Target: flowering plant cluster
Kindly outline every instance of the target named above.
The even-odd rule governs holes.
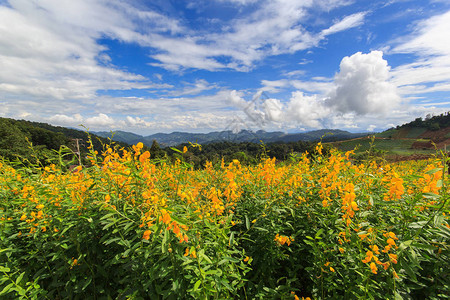
[[[236,160],[227,165],[207,163],[203,169],[195,170],[182,160],[172,163],[152,160],[152,155],[139,143],[130,150],[107,144],[100,152],[90,149],[90,165],[68,171],[62,158],[59,165],[15,167],[3,159],[0,163],[0,295],[1,299],[126,298],[176,298],[209,299],[244,298],[319,299],[332,298],[397,299],[405,297],[436,299],[449,296],[448,264],[450,260],[449,191],[444,158],[391,164],[368,161],[360,165],[351,161],[351,152],[344,153],[334,150],[322,152],[323,144],[318,144],[314,153],[305,153],[286,163],[277,163],[274,158],[262,157],[258,164],[246,167]],[[180,152],[180,157],[190,152],[187,147]]]

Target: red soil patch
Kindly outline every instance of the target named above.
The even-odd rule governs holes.
[[[450,139],[445,137],[450,133],[450,127],[446,127],[439,130],[435,131],[428,130],[419,136],[419,138],[425,139],[429,139],[435,142],[435,143],[439,143]]]

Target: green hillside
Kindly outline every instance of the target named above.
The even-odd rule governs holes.
[[[424,120],[418,118],[411,122],[403,125],[396,128],[392,128],[380,133],[374,134],[373,139],[366,137],[332,143],[331,144],[344,151],[356,149],[355,152],[358,155],[365,153],[370,149],[376,154],[390,158],[396,158],[415,155],[430,156],[436,153],[436,150],[450,148],[450,113],[430,117]]]
[[[56,151],[59,151],[62,146],[66,146],[68,152],[74,153],[80,151],[80,157],[83,158],[83,153],[87,152],[88,141],[89,137],[87,133],[83,131],[36,122],[6,118],[0,118],[0,156],[12,161],[21,158],[21,161],[27,160],[35,163],[38,158],[43,164],[47,163],[54,162],[58,159]],[[101,149],[103,144],[109,144],[109,139],[90,134],[92,141],[96,149]],[[125,143],[118,143],[124,146],[130,146]]]

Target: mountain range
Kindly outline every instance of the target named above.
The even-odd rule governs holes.
[[[280,131],[268,132],[261,130],[255,131],[245,130],[235,133],[232,131],[218,131],[207,133],[193,133],[183,132],[161,133],[145,136],[123,131],[108,132],[106,131],[92,132],[100,137],[110,138],[115,141],[131,144],[135,144],[141,142],[148,146],[152,146],[153,140],[162,146],[173,146],[190,142],[196,142],[200,144],[204,144],[223,141],[240,142],[256,142],[263,141],[264,143],[277,142],[315,141],[322,140],[326,142],[351,139],[369,135],[366,133],[349,133],[351,132],[335,129],[323,129],[301,133],[285,133]]]

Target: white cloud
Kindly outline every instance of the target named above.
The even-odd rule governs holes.
[[[373,51],[367,54],[363,54],[359,52],[349,57],[344,57],[340,64],[340,70],[335,77],[335,83],[336,87],[334,91],[330,93],[330,97],[326,102],[342,113],[353,112],[362,115],[372,113],[379,114],[387,112],[397,107],[400,103],[401,99],[396,89],[396,86],[389,81],[390,77],[390,68],[382,56],[384,54],[380,51]]]
[[[105,114],[101,113],[100,112],[97,116],[91,117],[84,120],[84,123],[89,127],[95,127],[93,128],[102,127],[110,127],[114,125],[118,125],[114,119]]]
[[[116,1],[89,1],[85,0],[73,1],[44,1],[10,0],[8,6],[0,5],[0,66],[0,91],[4,93],[25,95],[51,97],[57,99],[87,99],[95,97],[97,90],[120,89],[142,89],[167,87],[167,85],[155,85],[141,75],[129,73],[112,66],[109,58],[103,51],[107,49],[96,42],[99,37],[107,37],[128,42],[138,39],[140,35],[136,31],[136,25],[128,17],[127,13],[133,13],[130,9],[123,9],[123,3]],[[155,17],[155,22],[168,23]],[[140,15],[143,19],[142,13],[134,11],[135,15]],[[168,24],[174,31],[176,26]]]
[[[387,63],[382,57],[383,53],[379,51],[373,51],[367,54],[357,53],[351,56],[343,58],[340,65],[340,70],[335,76],[333,81],[328,78],[318,77],[315,81],[285,80],[270,81],[266,80],[261,81],[263,86],[252,101],[244,101],[243,94],[232,90],[230,96],[231,102],[237,107],[244,110],[252,121],[258,120],[260,124],[267,124],[267,122],[283,123],[284,127],[296,124],[311,128],[319,128],[329,126],[336,126],[348,128],[357,128],[357,120],[374,116],[389,112],[399,107],[401,100],[394,85],[390,81],[390,68]],[[293,92],[289,100],[283,101],[276,99],[261,99],[261,92],[265,90],[275,90],[288,85],[295,87],[299,91]],[[370,129],[381,126],[372,122]],[[314,94],[306,95],[303,91],[313,92]]]
[[[197,95],[204,91],[213,89],[218,87],[216,85],[212,85],[207,82],[206,80],[202,79],[198,79],[192,84],[188,84],[181,90],[169,92],[173,96],[182,96],[193,95]]]
[[[261,127],[266,125],[271,122],[282,123],[287,127],[289,123],[300,124],[304,125],[308,127],[318,128],[322,126],[322,119],[330,115],[330,111],[325,105],[323,100],[318,99],[316,95],[310,96],[305,95],[300,91],[292,93],[291,97],[287,103],[282,103],[280,100],[272,98],[266,99],[261,99],[261,92],[255,94],[251,101],[246,101],[242,98],[241,94],[233,90],[230,94],[230,99],[233,104],[244,111],[249,119],[253,124]]]
[[[366,12],[359,12],[346,17],[340,21],[336,23],[330,27],[326,29],[321,32],[323,36],[325,36],[339,32],[355,27],[362,25]]]
[[[70,116],[62,114],[58,114],[51,116],[48,120],[57,125],[70,126],[75,126],[79,125],[83,122],[83,118],[80,114],[76,114],[72,116]]]
[[[270,121],[279,122],[285,121],[283,119],[284,115],[283,110],[283,105],[280,101],[276,99],[271,98],[266,100],[265,100],[262,107],[263,107],[265,114],[265,118]]]
[[[286,104],[285,115],[286,119],[292,122],[295,122],[306,126],[314,128],[318,128],[323,127],[323,119],[330,115],[331,113],[330,109],[326,106],[324,100],[318,99],[316,95],[308,96],[299,91],[293,93],[287,105]]]
[[[246,5],[253,4],[259,1],[260,0],[216,0],[216,1],[224,3],[224,2],[228,2],[234,4],[242,5]]]
[[[267,80],[262,80],[261,83],[263,86],[264,87],[260,88],[260,91],[266,91],[274,93],[280,92],[281,88],[287,87],[289,83],[287,80],[282,79],[280,80],[271,81]]]
[[[291,71],[284,74],[285,76],[289,77],[293,77],[302,76],[306,74],[306,71],[304,70],[293,70],[295,71]]]
[[[228,0],[236,4],[256,4],[251,13],[231,20],[228,27],[212,33],[194,32],[182,25],[179,21],[134,3],[128,3],[118,0],[111,1],[99,0],[48,0],[44,1],[10,0],[8,6],[0,6],[0,68],[0,91],[11,94],[26,94],[36,97],[51,97],[57,99],[91,99],[96,97],[99,90],[155,89],[170,88],[167,84],[154,84],[147,78],[115,67],[104,47],[96,41],[104,37],[155,49],[150,57],[156,61],[148,64],[175,71],[191,68],[213,71],[227,68],[242,71],[249,71],[256,62],[268,56],[294,52],[316,46],[324,37],[323,33],[315,34],[307,31],[303,25],[313,9],[330,9],[349,4],[349,1],[299,1],[281,0],[257,2],[250,0]],[[326,30],[328,34],[361,24],[364,12],[346,17]],[[194,94],[208,88],[199,83],[191,89],[173,94],[181,95]]]
[[[334,87],[334,83],[333,82],[328,80],[324,81],[325,80],[319,80],[322,78],[315,78],[317,79],[311,78],[314,79],[310,81],[294,80],[290,81],[291,86],[303,92],[318,93],[322,95],[328,94]]]
[[[393,54],[402,53],[410,53],[415,55],[419,58],[411,63],[401,65],[392,70],[393,82],[398,85],[402,94],[410,95],[430,92],[447,91],[450,83],[450,45],[448,42],[448,34],[450,31],[450,11],[444,13],[419,22],[415,25],[413,33],[396,41],[397,46],[393,47],[389,52]]]
[[[191,68],[203,69],[211,71],[229,68],[241,71],[248,71],[254,66],[254,62],[259,61],[268,56],[294,52],[317,46],[326,36],[362,24],[365,13],[357,13],[343,19],[324,31],[316,34],[305,29],[305,24],[313,9],[328,10],[351,3],[347,1],[331,1],[327,0],[311,1],[275,0],[271,1],[261,1],[251,13],[228,21],[221,31],[210,33],[181,35],[181,36],[163,36],[156,34],[146,34],[139,43],[156,49],[160,52],[150,56],[158,61],[150,64],[173,71]],[[252,1],[238,0],[228,0],[236,3],[247,4]],[[225,56],[227,62],[222,61]]]
[[[155,123],[144,121],[146,120],[139,118],[141,117],[135,117],[127,116],[126,118],[126,122],[128,126],[134,127],[138,127],[149,128],[156,125]]]
[[[61,114],[56,114],[48,118],[48,119],[52,124],[64,126],[75,127],[84,126],[90,130],[96,130],[108,128],[111,129],[119,128],[129,123],[134,126],[140,126],[144,123],[140,118],[136,118],[129,122],[129,118],[127,116],[127,123],[123,120],[115,119],[106,114],[100,113],[95,116],[89,117],[84,117],[80,114],[69,115]]]

